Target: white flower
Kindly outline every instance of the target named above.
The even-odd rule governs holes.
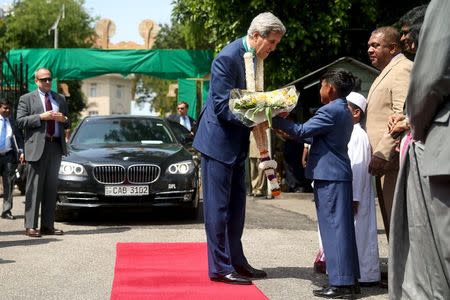
[[[263,170],[270,169],[276,169],[277,167],[277,162],[274,160],[266,160],[268,161],[263,161],[259,163],[259,169]]]

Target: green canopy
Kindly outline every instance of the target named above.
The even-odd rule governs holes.
[[[198,96],[197,93],[197,83],[195,80],[183,79],[178,79],[178,103],[183,101],[188,103],[189,107],[188,111],[188,115],[195,119],[197,118],[197,114],[200,110],[201,107],[204,103],[207,99],[209,88],[209,81],[201,81],[200,85],[201,95],[199,98],[202,102],[197,101]],[[196,107],[199,105],[200,107]]]
[[[28,66],[28,89],[32,91],[35,87],[34,82],[34,71],[41,67],[45,67],[51,70],[53,77],[59,80],[79,80],[111,73],[119,73],[125,76],[132,73],[144,74],[165,79],[201,78],[210,72],[210,68],[213,58],[213,52],[209,50],[112,50],[73,48],[67,48],[65,49],[17,49],[9,51],[7,56],[12,65],[19,65],[21,57],[23,58],[23,64]],[[5,77],[12,74],[4,74]]]

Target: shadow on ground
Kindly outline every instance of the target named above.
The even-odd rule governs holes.
[[[19,240],[5,241],[0,241],[0,248],[12,247],[21,246],[28,246],[45,244],[53,242],[61,241],[61,239],[53,238],[47,238],[43,237],[39,238],[31,238],[24,236],[24,238]],[[17,233],[19,232],[8,232],[7,234],[15,235],[19,234],[23,234],[23,232]],[[4,231],[0,234],[4,235]]]
[[[263,268],[268,274],[268,279],[285,279],[290,278],[306,280],[311,282],[311,283],[319,288],[321,288],[327,285],[327,275],[314,272],[313,267],[279,267],[275,268]],[[373,287],[361,287],[361,294],[357,295],[357,298],[387,294],[388,290],[378,286]]]
[[[203,225],[203,212],[201,206],[197,213],[193,215],[191,211],[186,211],[181,209],[167,208],[142,208],[138,209],[122,208],[100,208],[80,209],[65,213],[63,218],[57,221],[73,225],[100,226],[115,226],[128,225],[132,226],[143,225],[158,225],[165,226],[182,225],[198,227]],[[128,227],[123,227],[127,230],[131,229]]]

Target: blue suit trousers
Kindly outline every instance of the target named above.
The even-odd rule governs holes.
[[[319,226],[322,241],[326,260],[329,285],[334,286],[353,285],[360,276],[358,259],[354,227],[354,219],[352,205],[353,198],[352,193],[352,181],[338,181],[314,180],[314,186],[315,200]]]
[[[219,277],[233,272],[236,265],[246,265],[247,261],[244,255],[241,240],[244,226],[246,201],[245,174],[245,157],[239,159],[233,164],[225,164],[203,154],[201,160],[204,209],[204,217],[208,249],[208,273],[210,277]]]

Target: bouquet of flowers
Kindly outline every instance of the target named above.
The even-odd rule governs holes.
[[[247,90],[231,89],[229,105],[231,111],[241,122],[247,126],[252,127],[267,120],[270,128],[272,117],[282,112],[289,112],[296,106],[299,94],[296,90],[295,86],[289,86],[287,87],[267,92],[252,92]]]
[[[268,140],[265,128],[260,123],[267,120],[270,128],[272,117],[282,112],[290,112],[295,106],[297,102],[298,96],[294,86],[292,86],[269,92],[263,92],[264,88],[264,67],[263,60],[255,56],[254,51],[246,51],[243,57],[245,66],[246,90],[233,89],[230,93],[230,99],[229,103],[230,111],[244,124],[250,127],[255,126],[252,130],[257,147],[260,153],[260,161],[259,168],[264,171],[273,197],[279,196],[281,192],[279,184],[276,177],[275,171],[277,167],[277,162],[270,157]],[[256,57],[256,65],[254,61]]]

